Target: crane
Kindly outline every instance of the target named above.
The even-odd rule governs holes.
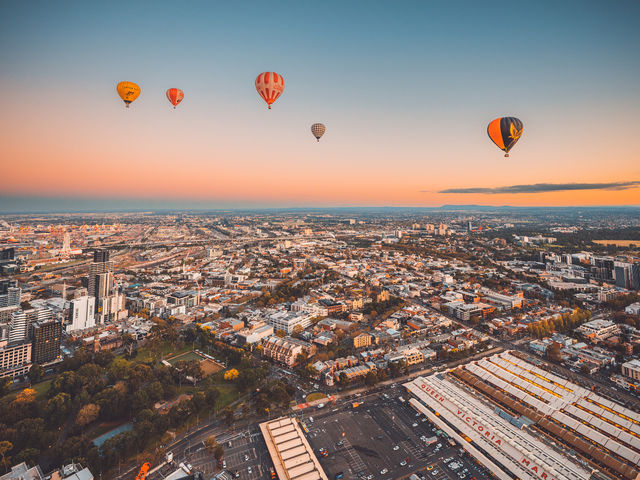
[[[151,463],[147,462],[142,465],[142,466],[136,478],[136,480],[143,480],[145,479],[150,468],[150,464]]]

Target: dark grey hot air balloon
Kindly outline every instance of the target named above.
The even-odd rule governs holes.
[[[319,143],[320,138],[325,134],[326,128],[324,124],[320,123],[316,123],[311,126],[311,131],[314,136],[317,140]]]

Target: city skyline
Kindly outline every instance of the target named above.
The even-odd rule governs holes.
[[[640,97],[637,87],[640,59],[634,47],[640,40],[635,24],[640,8],[634,1],[607,5],[594,2],[539,3],[534,6],[477,5],[468,1],[446,6],[407,2],[399,6],[330,2],[311,6],[285,2],[270,11],[255,4],[241,11],[232,5],[191,4],[172,16],[161,2],[150,8],[122,3],[98,6],[79,3],[54,6],[45,3],[5,6],[0,36],[7,47],[0,52],[0,83],[12,94],[5,98],[0,136],[5,204],[18,205],[13,211],[46,210],[51,198],[81,204],[88,198],[133,209],[151,199],[173,205],[198,204],[210,208],[406,206],[461,204],[534,206],[569,205],[640,205],[640,149],[631,139],[637,129]],[[524,134],[507,159],[487,138],[486,127],[490,119],[512,114],[524,121]],[[277,71],[285,77],[285,91],[269,112],[255,90],[253,80],[262,71]],[[121,80],[134,81],[142,87],[142,95],[126,111],[114,88]],[[183,89],[186,96],[175,112],[163,94],[170,86]],[[326,135],[317,143],[308,128],[317,121],[327,125]],[[535,185],[565,185],[545,189]]]

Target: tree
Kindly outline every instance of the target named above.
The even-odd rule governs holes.
[[[45,408],[45,413],[47,416],[47,420],[51,422],[54,426],[60,425],[68,417],[71,412],[72,404],[70,395],[66,393],[59,393],[47,401]]]
[[[5,471],[6,470],[8,469],[7,463],[8,464],[11,458],[11,457],[7,456],[7,453],[11,451],[14,447],[12,443],[8,441],[4,440],[6,441],[0,441],[0,455],[2,458],[2,463]]]
[[[553,342],[547,347],[546,352],[546,357],[550,360],[554,362],[562,362],[562,357],[561,346],[558,342]]]
[[[378,381],[378,379],[376,373],[372,371],[368,372],[365,378],[365,384],[368,386],[374,386]]]
[[[222,446],[218,444],[218,445],[215,446],[214,451],[214,456],[218,462],[221,460],[224,454],[224,450]]]
[[[134,349],[134,347],[137,343],[137,341],[132,335],[127,333],[122,336],[123,345],[127,358],[132,358]]]
[[[90,403],[81,408],[77,415],[76,420],[76,424],[79,426],[85,426],[91,423],[97,419],[100,411],[100,407],[98,405]]]
[[[237,369],[231,369],[224,373],[224,380],[231,381],[232,381],[238,378],[239,374],[239,373]]]
[[[212,386],[211,386],[206,389],[205,394],[205,399],[207,403],[208,404],[213,407],[215,406],[220,396],[220,391],[216,388]]]
[[[227,425],[232,425],[234,421],[234,414],[230,407],[226,407],[224,411],[224,420]]]
[[[33,383],[37,383],[44,375],[44,369],[39,364],[35,363],[36,364],[33,364],[28,373],[28,377],[32,384]]]
[[[19,393],[14,401],[17,404],[29,404],[34,402],[37,394],[35,390],[30,388],[26,388]]]
[[[216,438],[214,435],[213,435],[205,439],[204,443],[209,453],[213,454],[215,450],[215,449],[218,445]]]
[[[8,393],[9,391],[10,386],[11,382],[9,378],[0,378],[0,397],[2,397]]]

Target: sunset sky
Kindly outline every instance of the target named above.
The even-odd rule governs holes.
[[[467,1],[179,2],[3,2],[0,6],[0,84],[4,93],[0,115],[0,196],[21,198],[50,197],[112,199],[157,199],[220,206],[435,206],[445,204],[521,205],[640,205],[640,84],[640,1],[582,1],[490,2]],[[486,135],[487,122],[499,116],[516,116],[524,122],[524,134],[507,159]],[[270,111],[255,90],[254,79],[262,71],[276,71],[285,77],[286,89]],[[127,110],[116,93],[116,84],[124,79],[140,84],[143,93]],[[186,98],[174,111],[164,95],[169,87],[183,88]],[[318,144],[308,130],[313,122],[325,123],[328,131]]]

